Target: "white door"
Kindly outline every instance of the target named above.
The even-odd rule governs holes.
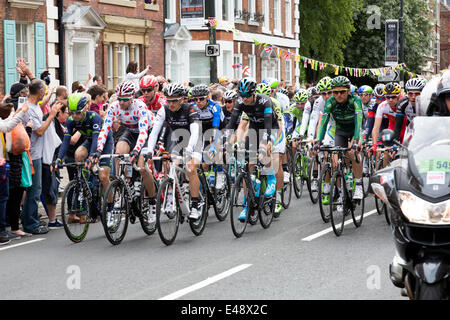
[[[81,83],[85,82],[88,78],[89,71],[90,67],[89,48],[89,43],[73,43],[73,81],[80,81]]]

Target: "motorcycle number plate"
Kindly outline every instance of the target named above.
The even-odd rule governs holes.
[[[428,171],[427,174],[426,184],[429,185],[441,185],[445,184],[445,177],[446,173],[444,172],[432,171]]]

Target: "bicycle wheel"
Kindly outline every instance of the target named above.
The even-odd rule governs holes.
[[[158,190],[156,201],[156,224],[160,238],[164,244],[171,245],[174,241],[176,237],[180,221],[181,211],[178,199],[174,194],[173,185],[173,180],[170,178],[166,178],[161,183]]]
[[[224,183],[223,187],[219,189],[216,186],[214,189],[214,198],[216,205],[217,211],[215,212],[216,216],[219,221],[224,221],[228,215],[230,203],[231,186],[230,179],[227,173],[223,171],[224,179]],[[215,179],[215,187],[217,183],[217,173]]]
[[[240,238],[245,231],[250,214],[250,208],[248,196],[248,189],[244,188],[245,184],[245,173],[241,173],[236,179],[234,184],[232,188],[231,196],[230,213],[230,218],[232,231],[236,238]],[[239,220],[238,217],[247,205],[247,214],[245,219]]]
[[[375,199],[375,203],[378,215],[385,215],[386,219],[387,217],[387,205],[382,201],[375,195],[374,194]],[[380,170],[382,168],[383,160],[381,159],[379,159],[376,166],[376,171]]]
[[[124,238],[127,230],[130,205],[127,200],[128,197],[127,192],[128,192],[122,180],[118,179],[111,182],[105,193],[102,209],[102,222],[105,234],[110,243],[114,245],[120,244]]]
[[[371,161],[367,153],[368,152],[362,152],[360,153],[361,157],[361,161],[363,165],[363,182],[364,187],[363,189],[364,193],[364,197],[367,197],[368,193],[369,185],[369,180],[371,175],[370,170],[370,161]]]
[[[292,173],[293,179],[293,184],[294,192],[296,197],[299,198],[302,196],[303,188],[305,181],[303,174],[304,170],[304,166],[305,164],[303,160],[303,157],[301,153],[297,152],[294,157],[293,162],[293,169]]]
[[[267,186],[267,180],[266,183],[261,182],[261,188],[259,200],[258,213],[261,226],[265,229],[269,228],[273,220],[276,203],[276,193],[271,197],[267,197],[264,195],[265,191],[265,187]],[[264,175],[262,179],[266,180],[267,176]]]
[[[319,179],[319,203],[320,213],[322,220],[327,224],[330,220],[330,215],[329,206],[328,206],[330,202],[330,182],[332,174],[332,169],[331,164],[327,162],[328,163],[325,163],[321,171]],[[324,187],[326,183],[325,180],[326,174],[330,180],[329,179],[328,186],[328,193],[324,194]]]
[[[139,218],[141,226],[144,232],[148,235],[152,235],[156,230],[156,218],[154,222],[150,222],[150,206],[149,202],[150,198],[149,197],[146,189],[143,182],[142,184],[141,182],[140,197],[140,202],[139,204],[140,214]],[[158,184],[156,180],[154,178],[155,190],[158,191]]]
[[[61,203],[61,215],[64,228],[66,234],[71,241],[78,243],[84,239],[88,231],[90,214],[90,205],[83,193],[81,185],[78,180],[71,180],[66,186],[63,193]],[[80,223],[80,219],[85,219],[81,216],[86,216],[86,223]]]
[[[357,228],[361,226],[363,220],[364,212],[365,200],[364,195],[361,200],[353,200],[352,198],[352,205],[353,207],[351,211],[352,215],[352,219],[354,224]],[[362,181],[363,187],[363,191],[364,189],[364,178]],[[356,215],[360,214],[359,215],[359,216]]]
[[[321,165],[318,161],[317,156],[313,157],[309,164],[308,171],[308,176],[307,183],[308,189],[312,203],[315,204],[317,203],[319,198],[319,194],[318,189],[319,189],[318,174],[321,170]],[[314,174],[314,167],[317,162],[317,174]]]
[[[200,207],[202,212],[200,218],[195,220],[191,219],[189,219],[189,223],[191,230],[194,234],[194,235],[198,236],[202,234],[205,228],[208,215],[208,203],[207,186],[207,182],[204,175],[199,175],[200,185],[200,190],[199,197],[200,195],[199,209]]]
[[[292,152],[290,148],[286,149],[288,155],[287,164],[288,164],[289,176],[289,182],[287,183],[283,183],[283,186],[281,196],[281,202],[284,209],[288,209],[289,206],[291,201],[292,196],[292,192],[293,186],[292,187],[293,181],[293,176],[292,171],[293,173],[293,167],[292,163],[293,159]]]
[[[344,188],[345,180],[343,174],[339,171],[335,171],[332,177],[331,183],[330,196],[330,218],[332,227],[334,232],[336,236],[340,236],[343,230],[346,213],[346,205],[345,207],[346,199],[346,193],[344,192]],[[341,188],[338,187],[338,181]]]

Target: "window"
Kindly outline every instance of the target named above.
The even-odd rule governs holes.
[[[230,20],[229,13],[229,0],[222,0],[222,20],[226,21]]]
[[[264,16],[263,29],[266,29],[266,33],[269,29],[270,24],[270,15],[269,0],[263,0],[262,3],[262,12]],[[263,31],[264,33],[264,30]]]
[[[189,56],[190,62],[190,79],[195,85],[202,84],[208,84],[210,81],[210,61],[209,57],[206,57],[204,51],[191,51]]]
[[[281,32],[281,0],[274,0],[274,11],[273,9],[274,15],[274,30]]]
[[[268,77],[273,78],[280,79],[280,59],[276,58],[278,59],[262,59],[261,62],[261,79],[270,78]]]
[[[15,28],[16,26],[16,55],[17,59],[21,58],[28,62],[29,62],[30,52],[29,30],[28,25],[26,24],[20,23],[16,23]]]
[[[138,71],[140,68],[140,45],[135,45],[134,50],[134,61],[136,61],[138,66]]]
[[[256,76],[256,56],[254,55],[250,55],[249,53],[248,58],[248,65],[250,69],[250,75],[255,78]]]
[[[256,9],[255,0],[248,0],[248,11],[250,15],[251,20],[254,20],[254,16],[256,12]]]
[[[286,59],[285,62],[285,84],[288,85],[292,85],[292,60],[290,59]]]
[[[164,7],[165,5],[164,11],[165,15],[166,23],[175,23],[176,21],[176,1],[174,0],[165,0],[164,3]]]
[[[222,72],[224,77],[231,78],[232,76],[231,72],[232,66],[232,52],[230,51],[225,51],[224,49],[223,54],[223,70]]]
[[[285,28],[286,26],[286,32],[285,30],[286,35],[292,35],[292,9],[291,0],[286,0],[285,3],[285,19],[286,23]]]
[[[239,79],[242,77],[242,67],[238,67],[234,68],[234,78]],[[233,65],[241,64],[242,66],[242,54],[235,54],[234,57]]]
[[[237,19],[241,18],[240,17],[240,13],[242,10],[242,0],[234,0],[234,17]]]
[[[126,69],[128,65],[129,61],[129,48],[128,44],[120,44],[117,52],[118,58],[118,79],[119,83],[123,81],[124,77],[126,74]]]

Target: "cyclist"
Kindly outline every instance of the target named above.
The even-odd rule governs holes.
[[[169,153],[178,156],[183,156],[183,145],[188,141],[185,155],[192,157],[187,164],[189,170],[188,174],[190,194],[192,198],[191,202],[192,206],[189,218],[198,220],[201,216],[199,193],[200,187],[200,181],[197,174],[197,168],[202,159],[200,142],[201,141],[198,108],[188,103],[183,103],[182,99],[185,93],[185,89],[181,84],[175,83],[169,83],[164,89],[164,94],[167,100],[167,104],[158,111],[153,129],[149,137],[147,150],[150,157],[153,157],[154,151],[159,134],[165,122],[166,122],[169,129],[167,144],[165,148]],[[169,203],[165,210],[174,209],[173,203]],[[168,199],[172,199],[172,196],[168,195]]]
[[[318,137],[318,141],[323,141],[330,116],[334,118],[336,123],[335,138],[335,145],[341,147],[352,147],[353,151],[349,152],[348,155],[352,160],[352,168],[356,183],[353,199],[357,200],[361,200],[364,196],[362,185],[362,164],[359,160],[358,164],[353,157],[353,154],[360,145],[360,135],[362,123],[362,105],[361,100],[358,96],[350,94],[350,83],[349,79],[343,76],[338,76],[332,80],[333,96],[326,101],[323,117],[319,130]]]
[[[145,187],[148,193],[150,199],[149,222],[154,222],[156,218],[155,213],[155,207],[156,203],[155,198],[156,192],[152,175],[148,174],[143,165],[143,155],[139,155],[147,140],[149,128],[153,128],[154,117],[152,112],[147,111],[146,105],[140,100],[134,98],[135,92],[135,85],[130,80],[117,85],[116,90],[117,100],[110,105],[102,126],[97,143],[97,151],[92,157],[93,162],[97,162],[104,149],[107,137],[112,128],[114,121],[120,121],[123,131],[117,142],[115,149],[115,154],[129,154],[131,163],[138,162]],[[108,212],[109,218],[107,222],[107,227],[112,227],[114,224],[113,216]],[[109,184],[109,174],[106,178],[108,186]]]
[[[366,122],[365,133],[366,131],[366,139],[364,140],[368,140],[372,135],[372,132],[375,120],[375,116],[379,105],[380,104],[385,101],[384,94],[384,87],[386,86],[380,83],[375,86],[374,91],[374,95],[375,99],[372,99],[372,100],[369,105]],[[381,126],[383,129],[387,127],[387,123],[383,122]]]
[[[440,82],[438,85],[436,93],[432,93],[431,102],[426,108],[426,116],[450,116],[450,76],[449,71],[445,71]]]
[[[66,131],[56,160],[53,165],[55,171],[62,162],[71,144],[71,138],[77,131],[85,138],[84,142],[76,149],[74,157],[76,162],[84,162],[91,155],[97,151],[97,142],[103,120],[96,112],[88,110],[88,100],[85,94],[79,93],[75,93],[68,96],[68,107],[71,114],[66,123]],[[108,187],[111,161],[106,159],[101,159],[100,166],[104,169],[99,171],[99,180],[101,181],[104,191]],[[109,154],[113,151],[113,141],[112,132],[107,135],[104,148],[102,153]],[[68,223],[72,223],[76,221],[75,214],[69,214]],[[86,215],[80,216],[80,223],[86,223]]]
[[[295,103],[291,105],[290,112],[293,116],[296,122],[295,129],[293,133],[292,138],[295,140],[298,138],[301,139],[305,134],[307,128],[308,122],[303,120],[307,117],[306,114],[309,116],[311,109],[311,104],[308,111],[307,104],[309,95],[308,91],[304,89],[300,89],[294,96]],[[294,156],[297,151],[298,142],[297,141],[292,141],[292,149]]]
[[[395,126],[396,116],[396,112],[400,96],[401,91],[401,87],[398,83],[390,82],[384,88],[383,92],[386,100],[378,106],[377,111],[375,117],[375,121],[374,126],[372,132],[372,139],[373,143],[372,150],[375,153],[377,150],[377,146],[378,138],[383,118],[388,119],[389,122],[388,127],[389,129],[393,130]],[[390,153],[385,152],[385,156],[383,160],[383,168],[387,165],[391,159]]]
[[[256,93],[261,94],[268,96],[271,100],[273,104],[274,109],[277,116],[278,122],[280,128],[279,133],[279,141],[277,140],[272,154],[277,154],[281,155],[282,159],[277,170],[276,175],[277,182],[276,185],[276,202],[275,213],[280,214],[283,208],[281,201],[281,194],[283,186],[283,183],[289,183],[290,176],[288,171],[287,164],[287,160],[285,156],[285,149],[286,141],[285,137],[286,131],[286,119],[281,103],[274,97],[275,91],[268,84],[264,83],[257,84]],[[285,104],[287,101],[282,97],[282,99]],[[285,95],[278,92],[278,96]]]
[[[253,78],[245,77],[239,81],[238,88],[238,92],[241,98],[236,104],[229,122],[226,128],[228,130],[235,130],[237,127],[237,120],[244,111],[249,119],[249,128],[256,131],[260,154],[265,154],[270,155],[271,150],[274,142],[278,142],[276,138],[279,129],[278,118],[273,107],[272,99],[262,94],[256,94],[256,89],[257,83]],[[276,184],[277,180],[275,176],[274,168],[278,168],[277,162],[263,174],[267,174],[267,185],[265,193],[265,197],[272,197],[276,190]],[[238,218],[241,220],[245,220],[247,213],[247,207],[245,207]],[[254,165],[249,163],[249,171],[253,172]],[[259,130],[266,130],[262,136],[258,136]],[[275,156],[271,158],[275,163],[277,159]],[[266,168],[272,164],[267,162]]]
[[[147,107],[147,109],[155,114],[165,103],[166,105],[166,99],[162,93],[155,91],[158,87],[158,82],[157,78],[152,75],[147,75],[142,77],[140,81],[140,91],[144,94],[137,99],[144,102]]]
[[[399,140],[403,143],[403,138],[406,128],[412,120],[417,114],[416,107],[416,98],[420,96],[422,91],[425,86],[425,81],[421,79],[417,78],[412,78],[406,82],[405,89],[407,96],[400,99],[398,104],[395,123],[394,134],[395,139]]]
[[[221,123],[221,129],[225,128],[228,123],[230,119],[236,102],[238,98],[238,95],[236,91],[232,90],[227,90],[224,94],[223,98],[224,100],[224,105],[222,108],[223,119],[224,119]]]

